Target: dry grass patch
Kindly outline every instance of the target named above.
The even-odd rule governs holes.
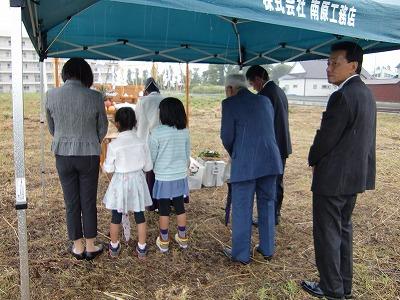
[[[46,133],[46,174],[45,199],[43,199],[40,177],[40,150],[39,105],[36,95],[26,98],[25,112],[26,176],[29,205],[28,214],[28,225],[31,293],[32,299],[310,299],[298,286],[300,279],[317,279],[312,242],[311,191],[311,174],[307,164],[307,154],[321,116],[321,108],[292,106],[290,110],[290,122],[294,153],[287,162],[285,178],[286,190],[281,224],[277,229],[277,251],[274,260],[267,262],[258,254],[254,253],[254,261],[248,266],[232,264],[220,253],[221,244],[230,244],[230,228],[223,225],[225,187],[202,189],[191,194],[191,203],[187,206],[191,243],[188,251],[180,251],[176,244],[172,244],[170,253],[166,255],[157,254],[154,242],[157,235],[157,214],[146,213],[148,222],[150,251],[148,259],[142,263],[134,257],[134,240],[124,246],[120,258],[114,260],[104,255],[92,262],[78,261],[71,259],[66,250],[67,246],[64,208],[61,191],[50,149],[50,136]],[[400,293],[400,216],[399,212],[400,160],[400,115],[378,114],[377,160],[377,190],[360,196],[354,214],[354,293],[358,299],[396,299]],[[19,294],[19,277],[18,240],[16,234],[17,222],[14,207],[14,182],[11,101],[8,95],[0,95],[0,123],[2,140],[0,160],[0,237],[0,299],[17,299]],[[192,97],[191,130],[193,157],[206,147],[224,153],[219,137],[221,97]],[[101,176],[100,181],[98,206],[99,240],[107,242],[110,213],[100,204],[108,182]],[[257,233],[254,229],[253,245],[258,241]]]

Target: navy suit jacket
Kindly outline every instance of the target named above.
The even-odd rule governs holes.
[[[279,149],[276,142],[274,128],[274,111],[271,102],[264,96],[252,94],[248,89],[242,88],[237,94],[222,101],[221,139],[225,148],[230,155],[232,160],[230,183],[252,180],[265,176],[282,174],[282,164]]]

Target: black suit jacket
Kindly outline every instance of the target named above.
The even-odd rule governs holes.
[[[277,85],[273,81],[269,81],[259,93],[261,95],[267,96],[270,100],[274,109],[274,122],[275,136],[278,146],[280,153],[282,159],[286,159],[292,152],[291,142],[289,129],[288,112],[288,101],[286,96],[283,90]]]
[[[311,189],[314,193],[328,196],[349,195],[375,188],[376,159],[375,155],[376,141],[376,104],[371,92],[362,81],[358,75],[347,81],[342,88],[332,94],[329,99],[326,110],[323,114],[320,128],[317,132],[310,150],[308,159],[310,166],[314,166],[313,180]]]

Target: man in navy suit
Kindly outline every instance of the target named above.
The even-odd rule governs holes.
[[[225,87],[227,97],[222,103],[221,138],[223,144],[231,158],[231,171],[230,182],[232,186],[232,249],[224,247],[224,253],[233,260],[246,264],[250,262],[253,201],[255,193],[257,197],[257,205],[259,220],[259,230],[260,242],[257,250],[268,260],[274,255],[276,178],[282,173],[282,164],[279,149],[275,140],[274,123],[274,111],[271,103],[265,96],[255,95],[247,89],[245,77],[239,74],[234,74],[227,77]]]

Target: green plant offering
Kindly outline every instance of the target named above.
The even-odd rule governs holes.
[[[211,150],[203,150],[203,151],[199,153],[199,157],[205,157],[218,158],[222,155],[220,155],[219,152]]]

